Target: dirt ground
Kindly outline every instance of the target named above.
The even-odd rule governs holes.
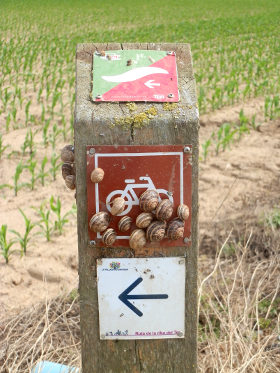
[[[250,214],[261,221],[279,200],[280,162],[280,121],[268,122],[264,123],[261,111],[263,104],[262,99],[254,99],[244,105],[238,105],[205,115],[201,119],[200,140],[203,144],[216,129],[225,122],[238,120],[239,112],[242,106],[247,116],[257,113],[257,122],[262,123],[258,131],[253,130],[230,148],[216,156],[213,152],[209,154],[205,162],[200,161],[200,231],[201,253],[200,257],[201,265],[209,242],[216,238],[218,226],[220,237],[224,234],[223,227],[229,228],[231,224],[245,224],[244,215],[248,216],[248,206],[250,206]],[[77,287],[78,282],[77,261],[77,235],[75,218],[70,216],[70,220],[61,236],[53,235],[48,243],[44,237],[36,235],[32,240],[26,256],[22,257],[17,253],[12,254],[9,265],[5,264],[3,258],[0,259],[0,313],[14,312],[43,300],[48,299]],[[27,189],[20,190],[17,197],[13,196],[13,191],[7,189],[0,191],[0,220],[1,224],[7,224],[8,228],[23,232],[24,228],[23,218],[17,208],[22,208],[28,217],[35,221],[39,219],[33,207],[38,208],[44,200],[49,200],[52,195],[61,199],[64,213],[70,210],[74,201],[74,193],[66,189],[59,172],[56,182],[48,181],[46,186],[42,187],[38,184],[33,192]],[[10,183],[17,163],[17,157],[8,160],[4,157],[0,162],[0,177],[1,183]],[[4,143],[13,145],[11,150],[19,151],[25,137],[26,129],[11,132],[3,136]],[[52,151],[39,146],[36,154],[42,159],[46,153],[50,157]],[[39,132],[35,137],[35,141],[39,144],[42,140]],[[60,143],[56,149],[61,149],[65,143]],[[15,244],[12,248],[19,249],[19,245]]]

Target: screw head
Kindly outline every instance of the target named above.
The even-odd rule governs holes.
[[[173,98],[174,96],[173,92],[172,94],[171,92],[170,95],[169,93],[167,97],[169,98]]]
[[[191,239],[187,237],[186,236],[183,240],[184,243],[187,244],[191,241]]]
[[[167,55],[174,55],[175,54],[174,51],[169,51],[168,50]]]
[[[92,240],[89,242],[90,246],[95,246],[96,245],[96,241],[94,240]]]
[[[180,331],[176,331],[176,333],[179,337],[183,336],[183,333]]]
[[[93,155],[95,153],[95,149],[94,148],[90,148],[89,153],[91,155]]]
[[[96,99],[101,99],[102,98],[102,94],[101,96],[100,94],[96,96]]]
[[[185,146],[184,149],[184,153],[190,153],[191,152],[191,148],[189,146]]]

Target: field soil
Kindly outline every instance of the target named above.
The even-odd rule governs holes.
[[[205,162],[200,161],[200,182],[199,186],[200,202],[200,264],[203,271],[206,253],[215,256],[216,250],[232,228],[245,232],[252,225],[256,230],[256,222],[261,223],[279,200],[280,150],[280,121],[264,122],[260,109],[263,105],[263,101],[255,99],[243,105],[246,115],[257,113],[257,121],[263,123],[258,130],[252,130],[239,141],[217,156],[210,152]],[[77,259],[77,237],[75,217],[71,215],[62,235],[52,234],[50,242],[38,234],[32,240],[26,256],[21,257],[18,252],[11,255],[9,266],[5,264],[2,257],[0,264],[0,313],[17,312],[21,309],[54,297],[61,293],[68,292],[77,287],[78,282]],[[32,221],[39,221],[38,215],[33,207],[38,208],[44,200],[49,200],[51,196],[60,197],[64,214],[70,210],[75,201],[73,192],[66,189],[63,180],[59,172],[56,182],[48,182],[45,187],[36,186],[34,191],[22,189],[15,198],[12,190],[1,191],[5,199],[1,197],[0,221],[8,225],[8,229],[14,229],[23,233],[24,229],[24,221],[18,209],[21,208]],[[237,121],[241,105],[236,105],[201,117],[200,142],[204,143],[219,126],[230,119]],[[16,157],[9,161],[4,157],[0,162],[0,177],[3,182],[10,182],[17,163]],[[3,136],[5,143],[12,144],[12,150],[19,151],[27,129],[9,132]],[[46,151],[40,144],[41,138],[36,135],[34,140],[38,143],[37,158],[41,151],[42,159]],[[14,244],[13,249],[19,250],[19,244]],[[34,233],[39,232],[40,228],[35,228]],[[58,147],[62,148],[64,144],[60,143]],[[9,234],[10,239],[14,236]]]

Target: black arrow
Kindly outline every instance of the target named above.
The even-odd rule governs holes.
[[[129,303],[128,299],[164,299],[168,298],[168,294],[160,294],[140,295],[130,295],[128,294],[144,280],[140,277],[130,285],[125,291],[120,294],[118,298],[129,308],[140,317],[144,314],[138,309],[130,302]]]

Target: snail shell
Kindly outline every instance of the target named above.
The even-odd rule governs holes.
[[[178,218],[174,218],[169,224],[167,228],[167,237],[172,240],[175,240],[183,238],[184,232],[184,222]]]
[[[111,209],[111,214],[113,215],[117,215],[124,211],[125,205],[125,201],[122,197],[118,197],[113,200],[113,205]]]
[[[168,199],[163,199],[158,205],[156,209],[156,213],[155,213],[158,220],[168,220],[171,216],[173,212],[173,206],[172,202]]]
[[[61,151],[61,160],[66,163],[73,163],[74,161],[74,146],[72,145],[66,145]]]
[[[92,171],[91,176],[91,181],[94,183],[98,183],[102,181],[104,177],[104,170],[100,168],[96,168]]]
[[[116,240],[117,235],[116,234],[115,230],[111,228],[109,228],[103,233],[102,238],[103,243],[107,246],[109,246],[113,245]]]
[[[146,238],[145,231],[142,229],[135,229],[131,234],[129,241],[129,244],[132,249],[140,249],[144,247],[146,243]]]
[[[147,228],[149,226],[153,219],[153,215],[151,213],[147,212],[142,212],[136,219],[136,226],[139,228]]]
[[[151,190],[147,189],[144,193],[143,192],[139,199],[139,203],[140,209],[146,212],[150,212],[154,210],[157,206],[159,202],[159,193],[155,190]]]
[[[188,206],[184,204],[180,204],[177,209],[177,214],[180,219],[185,221],[189,216],[189,210]]]
[[[125,232],[129,230],[131,228],[132,222],[132,218],[129,217],[129,216],[125,216],[121,218],[118,224],[118,227],[121,232]]]
[[[95,214],[94,214],[90,220],[89,225],[91,230],[95,232],[101,232],[105,231],[108,227],[110,222],[110,217],[109,213],[103,211]]]
[[[68,188],[72,190],[74,190],[76,186],[75,177],[75,175],[67,175],[65,178],[65,183],[67,187]]]
[[[67,176],[72,175],[76,174],[75,173],[75,171],[72,164],[70,163],[64,163],[62,166],[62,176],[64,180],[65,180]]]
[[[146,231],[146,236],[149,241],[160,241],[164,238],[165,234],[166,223],[161,221],[153,221],[148,227]]]

